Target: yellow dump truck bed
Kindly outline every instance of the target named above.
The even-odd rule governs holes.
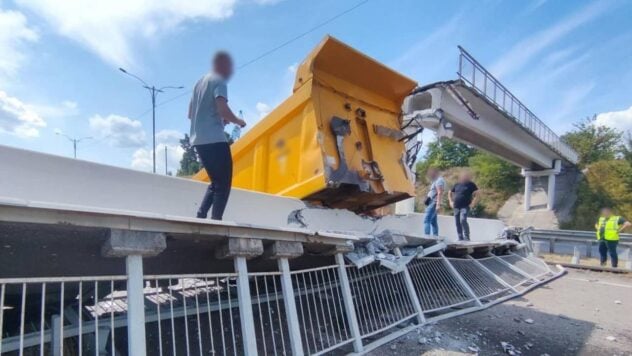
[[[328,36],[311,52],[298,68],[292,95],[231,146],[234,163],[233,186],[240,188],[292,197],[317,202],[326,206],[361,211],[366,211],[413,196],[414,190],[412,175],[406,164],[400,113],[403,100],[415,87],[416,83],[335,39]],[[202,171],[193,178],[208,181],[206,173]]]

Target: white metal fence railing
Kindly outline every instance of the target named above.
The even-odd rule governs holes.
[[[290,271],[286,259],[278,272],[247,272],[247,279],[240,278],[239,273],[181,275],[144,275],[142,291],[146,355],[240,355],[257,353],[263,355],[289,355],[364,352],[416,325],[481,309],[523,293],[537,285],[558,275],[539,259],[515,254],[477,258],[447,258],[440,253],[438,257],[425,257],[411,261],[404,271],[396,273],[374,264],[361,268],[345,265],[341,255],[337,256],[337,265]],[[127,276],[102,276],[98,277],[68,277],[0,279],[0,355],[94,355],[98,356],[127,354],[134,325],[131,309],[132,294],[127,291],[129,285]],[[242,312],[244,307],[252,311],[252,316]],[[239,292],[248,291],[248,299]]]
[[[578,161],[578,154],[534,114],[463,48],[459,46],[460,53],[458,74],[460,79],[497,106],[501,110],[514,119],[517,123],[571,163],[576,164]]]

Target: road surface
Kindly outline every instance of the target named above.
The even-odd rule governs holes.
[[[397,355],[455,355],[472,354],[493,355],[513,354],[518,355],[591,355],[632,355],[632,275],[606,273],[570,269],[568,274],[521,297],[482,311],[444,321],[421,328],[368,354],[374,356]]]

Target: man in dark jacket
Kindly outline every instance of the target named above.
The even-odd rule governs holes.
[[[448,195],[450,206],[454,209],[454,213],[458,238],[460,240],[470,241],[470,231],[467,219],[471,208],[476,205],[479,198],[479,194],[478,187],[471,180],[470,172],[464,171],[459,174],[458,182],[453,186]]]

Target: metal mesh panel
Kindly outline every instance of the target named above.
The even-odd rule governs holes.
[[[209,274],[203,275],[146,276],[145,300],[152,302],[146,308],[147,355],[175,355],[208,354],[239,355],[243,353],[237,295],[235,285],[235,274]]]
[[[376,334],[415,316],[416,312],[408,295],[403,273],[391,274],[389,270],[380,267],[376,263],[362,268],[348,267],[349,278],[361,335],[364,337]]]
[[[445,264],[446,260],[439,258],[427,257],[411,261],[408,266],[412,280],[424,312],[436,311],[472,301],[472,299],[467,293],[463,287],[450,271]]]
[[[483,299],[494,295],[499,296],[509,289],[503,285],[487,273],[478,265],[476,261],[467,259],[450,258],[449,260],[458,272],[468,284],[478,298]]]
[[[253,315],[255,323],[255,329],[257,340],[257,348],[262,355],[285,355],[290,352],[289,337],[286,314],[283,299],[283,295],[279,272],[273,273],[251,273],[252,279],[250,284],[253,306]]]
[[[346,317],[336,265],[320,268],[292,272],[292,279],[296,301],[296,305],[304,351],[307,354],[314,354],[323,353],[338,347],[351,341],[351,334]]]
[[[549,270],[540,265],[534,264],[524,259],[523,257],[515,255],[506,255],[502,256],[497,256],[500,258],[519,269],[534,277],[540,277],[550,272]]]
[[[486,257],[484,258],[476,259],[488,269],[510,285],[515,287],[524,283],[529,280],[526,277],[508,267],[500,261],[496,260],[496,257]]]
[[[12,280],[0,280],[0,354],[15,355],[47,355],[51,354],[70,355],[87,355],[114,354],[121,350],[127,350],[126,314],[127,310],[124,293],[126,284],[125,277],[57,278],[41,278],[23,279],[19,282]]]

